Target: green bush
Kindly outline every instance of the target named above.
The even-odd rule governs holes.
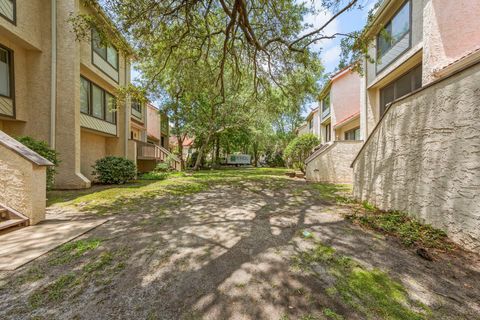
[[[59,155],[58,152],[50,148],[47,142],[39,140],[35,140],[34,138],[27,136],[21,136],[16,139],[29,148],[48,160],[55,165],[47,167],[46,175],[47,177],[46,181],[47,189],[51,189],[53,186],[55,181],[56,167],[59,165],[60,161],[58,158]]]
[[[141,175],[139,179],[144,180],[164,180],[170,175],[166,172],[161,172],[153,171],[151,172],[145,173]]]
[[[108,156],[103,158],[96,161],[93,167],[94,171],[92,173],[97,179],[100,183],[105,184],[123,184],[131,180],[135,179],[136,173],[136,167],[134,163],[130,160],[124,158],[112,156]]]
[[[315,146],[319,144],[318,138],[314,135],[309,133],[297,137],[291,141],[288,145],[285,150],[284,155],[287,160],[288,166],[298,169],[305,173],[305,161],[312,152]]]
[[[154,170],[156,172],[166,172],[170,171],[170,167],[168,163],[164,162],[162,162],[157,164]]]

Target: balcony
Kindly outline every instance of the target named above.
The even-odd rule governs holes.
[[[174,155],[166,149],[160,146],[153,144],[140,141],[135,141],[136,145],[136,152],[138,160],[151,160],[159,162],[166,162],[170,160],[170,165],[172,169],[179,171],[181,170],[181,163],[179,159]]]

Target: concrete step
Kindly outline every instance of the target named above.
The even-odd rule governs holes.
[[[26,220],[20,219],[8,219],[10,220],[5,220],[0,222],[0,230],[1,230],[17,226],[20,226],[26,223]]]

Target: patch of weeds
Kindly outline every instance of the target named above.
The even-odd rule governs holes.
[[[168,178],[169,174],[170,173],[164,172],[157,172],[153,171],[151,172],[145,173],[140,176],[139,179],[140,180],[164,180]]]
[[[69,292],[71,287],[75,284],[76,278],[75,274],[69,273],[59,277],[58,279],[44,288],[36,291],[31,295],[28,301],[30,306],[33,308],[37,308],[42,305],[48,302],[52,302],[62,300],[67,296]]]
[[[236,282],[235,287],[241,289],[245,288],[247,284],[245,283],[237,283]]]
[[[374,211],[378,209],[374,206],[375,205],[368,203],[370,202],[364,201],[362,202],[362,206],[365,210],[370,211]]]
[[[347,195],[350,195],[352,191],[352,187],[350,185],[334,184],[314,183],[310,185],[313,190],[317,192],[317,197],[323,200],[339,204],[346,204],[354,201]]]
[[[355,214],[349,217],[350,220],[356,221],[362,225],[372,229],[394,235],[400,238],[403,244],[407,246],[420,245],[429,248],[433,248],[447,250],[452,249],[452,245],[448,240],[446,233],[427,224],[423,224],[413,218],[402,212],[396,211],[383,212],[383,211],[378,210],[374,212],[361,215]]]
[[[17,285],[21,285],[23,284],[37,281],[45,277],[45,273],[44,270],[43,270],[38,267],[33,267],[29,269],[28,269],[25,273],[17,277],[15,283]]]
[[[300,320],[318,320],[318,318],[316,316],[309,314],[305,315],[304,315],[300,317]]]
[[[109,252],[105,252],[100,255],[98,259],[85,265],[83,268],[83,272],[89,273],[100,270],[104,269],[107,266],[111,265],[111,264],[113,260],[113,254]]]
[[[359,313],[363,314],[369,318],[408,320],[417,320],[426,319],[426,315],[430,314],[430,310],[425,306],[416,301],[409,299],[406,291],[402,285],[389,277],[385,272],[377,269],[366,269],[349,257],[339,254],[332,248],[317,242],[315,247],[307,251],[301,252],[292,258],[292,263],[303,270],[312,272],[315,276],[322,277],[325,275],[316,273],[316,267],[320,265],[326,268],[327,272],[334,277],[334,285],[326,289],[327,294],[332,297],[338,296],[347,304],[352,307]]]
[[[290,320],[289,316],[285,314],[281,316],[279,320]]]
[[[344,318],[344,317],[338,314],[332,310],[328,308],[324,308],[326,309],[323,309],[323,314],[330,319],[337,320],[343,320]]]
[[[101,244],[101,240],[97,239],[87,239],[83,240],[73,241],[67,243],[63,245],[57,250],[57,254],[52,258],[47,263],[52,266],[56,266],[65,264],[69,263],[75,259],[78,258],[88,251],[95,249]]]

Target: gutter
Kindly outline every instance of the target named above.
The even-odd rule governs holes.
[[[55,150],[56,142],[56,98],[57,66],[57,16],[56,0],[51,0],[51,37],[52,41],[51,50],[51,88],[50,97],[51,101],[50,110],[50,147]]]

